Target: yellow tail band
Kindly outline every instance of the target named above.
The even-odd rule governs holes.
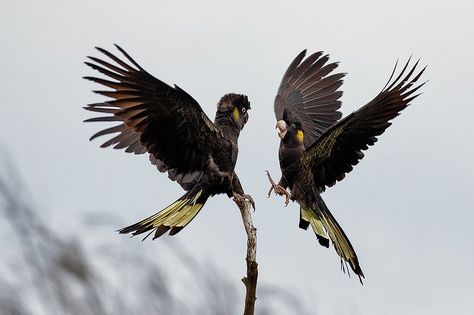
[[[170,235],[174,235],[187,225],[199,212],[202,208],[207,198],[203,199],[202,197],[203,191],[201,190],[196,193],[191,191],[187,193],[182,197],[161,211],[139,222],[119,230],[120,233],[131,233],[134,235],[141,234],[151,230],[155,230],[155,239],[170,230]],[[201,198],[200,202],[198,203],[199,198]]]
[[[202,193],[202,190],[195,195],[190,199],[186,198],[175,202],[157,214],[157,217],[153,219],[151,223],[155,227],[162,225],[172,227],[183,227],[187,225],[195,216],[203,206],[203,204],[196,203]]]
[[[309,222],[315,234],[327,239],[329,238],[319,217],[314,211],[306,209],[307,208],[301,207],[300,208],[301,214],[301,218]]]

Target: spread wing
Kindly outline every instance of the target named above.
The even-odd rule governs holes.
[[[426,67],[413,77],[418,61],[405,76],[410,60],[409,60],[403,69],[394,81],[390,83],[395,72],[396,66],[386,86],[372,101],[346,117],[330,128],[310,147],[306,150],[302,158],[305,163],[311,163],[315,182],[319,189],[324,190],[326,186],[331,187],[338,181],[342,180],[363,157],[363,151],[374,144],[379,136],[391,125],[389,121],[397,116],[404,109],[408,106],[411,101],[420,94],[413,94],[427,82],[417,85],[416,84]]]
[[[87,57],[93,62],[84,62],[89,66],[105,75],[107,79],[92,77],[84,77],[110,89],[94,91],[112,99],[104,102],[86,105],[85,110],[108,114],[86,120],[104,122],[117,121],[119,124],[100,131],[92,136],[91,140],[99,136],[112,135],[110,139],[102,144],[101,147],[112,147],[137,154],[149,153],[151,162],[162,172],[168,171],[169,178],[177,181],[184,189],[188,190],[190,184],[201,176],[209,157],[225,150],[229,152],[232,144],[205,114],[199,104],[188,94],[176,85],[172,87],[149,74],[122,49],[116,45],[117,49],[126,57],[125,61],[101,48],[96,49],[109,58],[112,63],[95,57]],[[218,166],[225,161],[214,161]]]
[[[342,84],[342,78],[346,75],[343,73],[331,74],[333,70],[337,67],[338,63],[327,63],[329,59],[328,55],[323,56],[323,52],[317,52],[304,59],[307,50],[303,50],[293,61],[285,73],[279,87],[278,92],[275,98],[274,109],[277,121],[283,119],[283,114],[285,110],[289,111],[301,121],[303,130],[305,135],[304,142],[305,147],[308,148],[325,130],[336,122],[342,116],[338,110],[341,105],[339,99],[342,95],[342,91],[337,90]]]

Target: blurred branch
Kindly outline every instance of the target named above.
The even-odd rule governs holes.
[[[48,301],[52,314],[57,314],[55,302],[50,284],[44,281],[47,277],[47,273],[41,249],[39,247],[37,235],[43,226],[41,220],[36,214],[27,190],[15,166],[10,162],[11,158],[0,148],[3,158],[0,160],[2,164],[0,169],[2,176],[0,176],[0,210],[4,215],[10,225],[14,235],[18,240],[20,247],[20,251],[23,256],[24,260],[29,266],[32,284],[36,289],[35,291],[41,299]],[[8,158],[4,162],[5,156]]]
[[[241,212],[243,222],[247,235],[247,254],[246,258],[247,266],[247,276],[242,278],[242,280],[246,287],[246,294],[244,311],[243,315],[253,315],[254,313],[256,297],[256,290],[258,274],[258,265],[256,261],[256,248],[257,244],[256,229],[253,225],[250,209],[251,205],[250,202],[236,199],[234,199]]]
[[[157,260],[154,252],[126,246],[115,238],[108,225],[101,232],[90,221],[84,226],[79,226],[66,237],[58,232],[50,220],[43,220],[44,214],[35,202],[16,168],[0,146],[0,241],[0,290],[0,314],[10,315],[53,314],[79,315],[139,314],[149,312],[160,314],[219,315],[237,313],[239,295],[235,283],[215,266],[209,263],[203,264],[173,241],[170,251],[177,256],[168,261]],[[256,258],[256,230],[253,225],[250,210],[250,204],[242,199],[235,201],[239,207],[247,236],[247,274],[242,280],[246,287],[244,315],[288,314],[287,309],[296,315],[308,315],[299,302],[299,297],[284,288],[274,287],[270,290],[265,287],[259,291],[260,302],[257,312],[255,308],[257,279],[258,274]],[[3,228],[4,221],[13,230]],[[12,231],[18,242],[12,242]],[[160,256],[169,256],[160,249]],[[113,214],[107,222],[114,219]],[[99,221],[92,219],[95,224]]]

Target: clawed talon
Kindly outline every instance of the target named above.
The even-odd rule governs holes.
[[[255,213],[255,203],[252,197],[248,194],[245,194],[241,196],[245,197],[244,198],[250,202],[252,207]]]
[[[271,186],[267,197],[270,197],[272,191],[279,195],[285,195],[285,205],[286,207],[289,203],[289,202],[291,195],[287,190],[280,185],[275,183],[272,178],[268,170],[266,172],[269,180],[271,184]]]
[[[268,198],[271,196],[271,192],[273,191],[274,187],[275,186],[271,185],[267,195],[267,199]]]
[[[233,193],[233,197],[235,202],[243,206],[247,200],[248,201],[250,202],[252,207],[254,210],[255,212],[255,203],[253,199],[250,195],[246,194],[241,195],[237,193]]]
[[[271,186],[268,193],[267,197],[268,199],[271,195],[271,192],[278,186],[273,180],[268,170],[266,170],[267,175],[269,180],[271,184]],[[276,191],[275,192],[276,194]]]
[[[275,193],[281,195],[285,195],[285,208],[289,203],[289,202],[291,195],[288,191],[281,186],[280,185],[276,185],[278,186],[274,187]]]

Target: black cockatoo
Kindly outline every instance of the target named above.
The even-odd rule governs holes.
[[[148,232],[145,238],[154,231],[154,239],[169,231],[170,236],[176,234],[188,224],[200,211],[209,197],[218,194],[226,194],[230,197],[248,199],[253,203],[252,198],[244,193],[238,177],[234,170],[238,153],[238,137],[248,119],[249,101],[246,95],[230,93],[222,97],[218,103],[214,123],[210,120],[196,100],[178,86],[172,87],[148,73],[121,48],[116,46],[126,59],[122,59],[101,48],[96,49],[111,60],[107,61],[94,57],[87,57],[92,61],[84,63],[106,76],[106,79],[89,76],[85,78],[110,89],[95,92],[111,98],[103,102],[86,105],[85,110],[107,114],[103,116],[89,119],[85,121],[104,122],[117,121],[119,124],[100,131],[93,135],[90,140],[100,136],[115,134],[100,147],[112,146],[116,149],[125,149],[125,152],[140,154],[148,153],[150,160],[161,172],[167,172],[170,179],[179,183],[186,192],[182,197],[161,211],[137,223],[119,230],[120,233],[131,233],[135,235]]]
[[[278,184],[274,183],[269,173],[269,178],[272,183],[269,195],[273,189],[277,194],[286,195],[286,204],[291,200],[298,202],[300,206],[300,227],[306,230],[310,224],[321,245],[329,248],[330,239],[342,261],[346,261],[361,280],[364,276],[354,249],[345,233],[325,204],[320,194],[328,187],[343,179],[364,156],[362,152],[375,143],[380,135],[391,125],[389,121],[397,116],[419,94],[414,94],[423,84],[415,85],[425,69],[415,73],[418,62],[409,69],[409,60],[395,79],[391,80],[396,72],[396,66],[387,84],[375,98],[361,108],[342,119],[339,110],[341,103],[339,99],[343,92],[339,90],[345,73],[333,73],[338,63],[328,63],[329,57],[321,52],[317,52],[304,59],[307,50],[303,50],[292,62],[284,75],[274,102],[274,108],[280,140],[279,157],[282,176]]]

